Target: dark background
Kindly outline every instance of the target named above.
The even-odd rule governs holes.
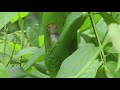
[[[0,10],[3,11],[28,11],[32,12],[39,11],[43,12],[44,11],[56,11],[54,12],[60,11],[58,12],[63,11],[96,11],[94,12],[103,11],[107,12],[114,11],[120,11],[120,1],[118,0],[113,0],[115,1],[109,0],[0,0]]]

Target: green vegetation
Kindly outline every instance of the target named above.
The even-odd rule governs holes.
[[[120,12],[0,12],[0,78],[120,78]]]

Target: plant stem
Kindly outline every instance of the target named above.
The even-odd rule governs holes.
[[[101,48],[102,45],[100,39],[98,35],[98,32],[93,18],[92,12],[88,12],[92,26],[96,37],[99,45]],[[105,55],[103,50],[102,48],[100,55],[104,65],[105,63],[106,65],[106,60]]]
[[[5,25],[4,31],[5,37],[4,42],[5,40],[4,49],[4,55],[5,53],[7,41],[7,29]]]
[[[5,25],[4,30],[4,36],[5,34],[4,43],[5,41],[4,45],[4,49],[3,53],[5,54],[7,42],[7,32],[8,30]],[[4,62],[4,57],[3,59],[3,64]]]

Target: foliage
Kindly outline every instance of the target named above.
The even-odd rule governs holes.
[[[63,12],[1,12],[0,15],[0,78],[119,78],[120,76],[120,38],[120,12]]]

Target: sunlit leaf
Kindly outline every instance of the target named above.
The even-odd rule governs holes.
[[[38,41],[39,41],[39,45],[41,48],[44,44],[44,35],[40,35],[42,36],[39,36]]]
[[[13,49],[15,46],[15,50],[21,50],[21,45],[19,44],[15,44],[12,42],[8,42],[8,43]]]

